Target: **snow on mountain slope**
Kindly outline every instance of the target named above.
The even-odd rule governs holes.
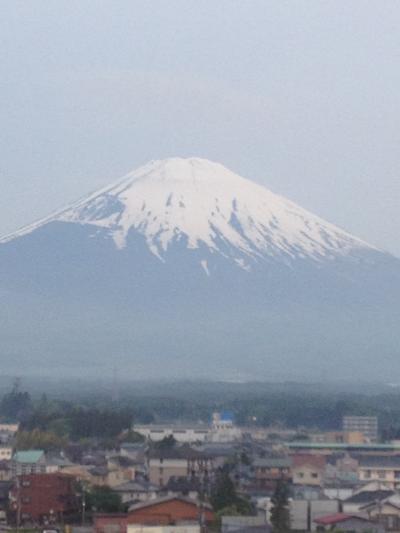
[[[136,231],[145,237],[149,249],[162,260],[167,257],[169,247],[176,243],[184,243],[188,249],[206,248],[212,253],[218,253],[232,259],[242,268],[250,268],[251,261],[270,258],[278,258],[288,261],[294,258],[310,258],[316,261],[354,254],[363,249],[372,250],[371,246],[263,187],[235,174],[220,164],[198,158],[183,159],[173,158],[164,160],[153,161],[126,176],[117,183],[105,188],[57,213],[1,240],[2,244],[30,232],[50,222],[59,221],[93,226],[107,229],[111,234],[118,249],[125,248],[129,231]],[[202,266],[207,272],[207,263],[202,259]]]

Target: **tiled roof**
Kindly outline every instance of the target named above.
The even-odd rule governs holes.
[[[345,503],[359,503],[363,504],[382,500],[391,496],[396,493],[394,491],[388,490],[384,490],[380,490],[368,491],[362,491],[358,493],[353,495],[345,500]]]
[[[369,456],[364,456],[359,458],[359,466],[365,468],[400,468],[400,456],[392,456],[373,455]]]
[[[364,511],[368,509],[379,508],[382,504],[387,505],[393,507],[397,510],[400,510],[400,503],[396,497],[396,496],[392,497],[389,497],[389,498],[382,501],[376,501],[368,503],[364,505],[359,509]]]
[[[113,490],[117,492],[160,492],[161,488],[146,481],[134,480],[123,483],[120,485],[114,487]]]
[[[291,456],[293,467],[299,467],[307,465],[314,467],[312,468],[323,469],[326,464],[326,460],[323,455],[301,454],[296,454]]]
[[[291,459],[287,457],[275,458],[277,457],[272,457],[268,458],[258,458],[253,461],[253,466],[257,468],[287,468],[291,467],[292,463]]]
[[[340,513],[324,516],[314,519],[314,523],[321,525],[333,525],[352,519],[356,519],[364,521],[368,521],[368,519],[358,515],[354,514]]]
[[[182,446],[164,449],[160,448],[161,449],[154,448],[150,453],[150,458],[175,459],[204,459],[208,458],[208,455],[202,452],[196,450],[186,445],[182,445]]]
[[[168,502],[176,500],[188,503],[194,506],[199,507],[199,502],[190,498],[183,496],[166,496],[164,497],[156,498],[143,502],[138,503],[134,505],[129,508],[128,512],[134,511],[148,507],[152,507],[159,504]],[[212,507],[207,503],[202,502],[202,507],[211,511]]]

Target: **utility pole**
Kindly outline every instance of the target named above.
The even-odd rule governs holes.
[[[17,533],[19,533],[20,528],[21,512],[21,507],[20,486],[20,480],[18,474],[16,477],[16,490],[17,498],[16,519],[16,529]]]
[[[85,492],[83,489],[82,498],[82,526],[84,526],[85,521],[85,517],[86,501],[86,497]]]

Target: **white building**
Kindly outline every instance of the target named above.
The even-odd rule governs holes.
[[[241,439],[242,435],[241,429],[234,425],[232,413],[226,412],[222,413],[213,413],[212,422],[210,426],[202,424],[192,425],[193,424],[181,425],[176,424],[154,425],[135,425],[134,430],[145,438],[154,442],[162,441],[164,438],[173,437],[177,442],[189,444],[211,442],[232,442]]]
[[[242,431],[238,427],[234,425],[233,416],[231,413],[227,412],[219,413],[217,412],[213,414],[212,424],[212,428],[210,434],[210,440],[213,442],[232,442],[241,439],[242,435]]]
[[[177,442],[184,443],[204,442],[208,440],[210,429],[208,426],[198,425],[183,425],[168,424],[164,425],[135,425],[134,430],[147,439],[157,442],[172,436]]]

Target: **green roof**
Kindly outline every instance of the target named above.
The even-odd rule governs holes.
[[[13,458],[14,461],[18,463],[26,463],[24,464],[36,463],[41,459],[44,454],[44,450],[30,450],[26,451],[22,451],[16,452]]]
[[[297,441],[295,442],[290,442],[285,444],[288,448],[297,449],[337,449],[370,450],[400,450],[400,444],[384,444],[374,443],[360,444],[338,443],[325,443],[301,442]]]

